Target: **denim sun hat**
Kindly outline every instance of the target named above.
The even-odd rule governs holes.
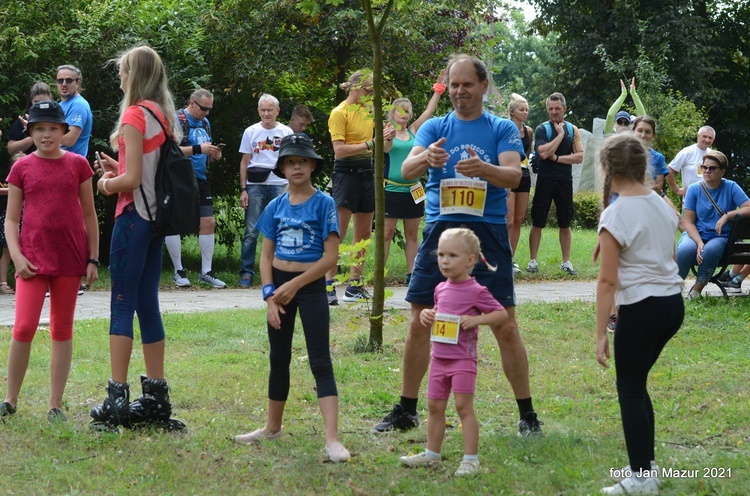
[[[316,175],[323,169],[324,159],[317,154],[310,138],[304,133],[298,133],[284,137],[280,144],[278,159],[275,167],[273,173],[282,178],[286,178],[280,167],[283,157],[292,156],[298,156],[310,158],[316,161],[316,166],[311,176]]]
[[[50,122],[65,125],[67,133],[68,124],[65,119],[65,115],[63,110],[59,103],[51,100],[44,100],[34,104],[29,111],[29,118],[27,121],[27,127],[33,123],[42,122]]]

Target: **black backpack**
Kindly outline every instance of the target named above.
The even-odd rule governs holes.
[[[166,236],[173,235],[186,235],[198,232],[200,224],[200,193],[191,158],[185,156],[174,139],[151,109],[141,105],[145,109],[158,121],[165,135],[165,141],[161,148],[155,176],[155,189],[157,208],[154,217],[148,207],[148,203],[142,184],[140,188],[149,218],[155,233]]]

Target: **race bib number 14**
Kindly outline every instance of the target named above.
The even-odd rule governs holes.
[[[457,344],[460,327],[460,316],[440,313],[436,313],[435,316],[431,331],[431,341],[452,344]]]

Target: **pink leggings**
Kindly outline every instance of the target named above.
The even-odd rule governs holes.
[[[46,292],[50,290],[50,331],[51,339],[55,341],[67,341],[72,339],[73,324],[78,291],[81,280],[81,276],[56,276],[38,275],[27,279],[16,277],[16,297],[15,320],[12,335],[15,340],[21,342],[31,342],[38,327]]]

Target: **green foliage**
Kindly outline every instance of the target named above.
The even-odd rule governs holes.
[[[601,194],[594,192],[589,191],[585,192],[575,192],[573,199],[575,214],[575,225],[580,228],[585,229],[596,229],[598,225],[602,201]]]
[[[230,255],[234,255],[237,242],[241,242],[244,231],[244,220],[245,212],[243,208],[238,205],[237,196],[222,196],[218,197],[214,197],[214,216],[216,223],[215,232],[216,238],[216,242],[226,247]]]

